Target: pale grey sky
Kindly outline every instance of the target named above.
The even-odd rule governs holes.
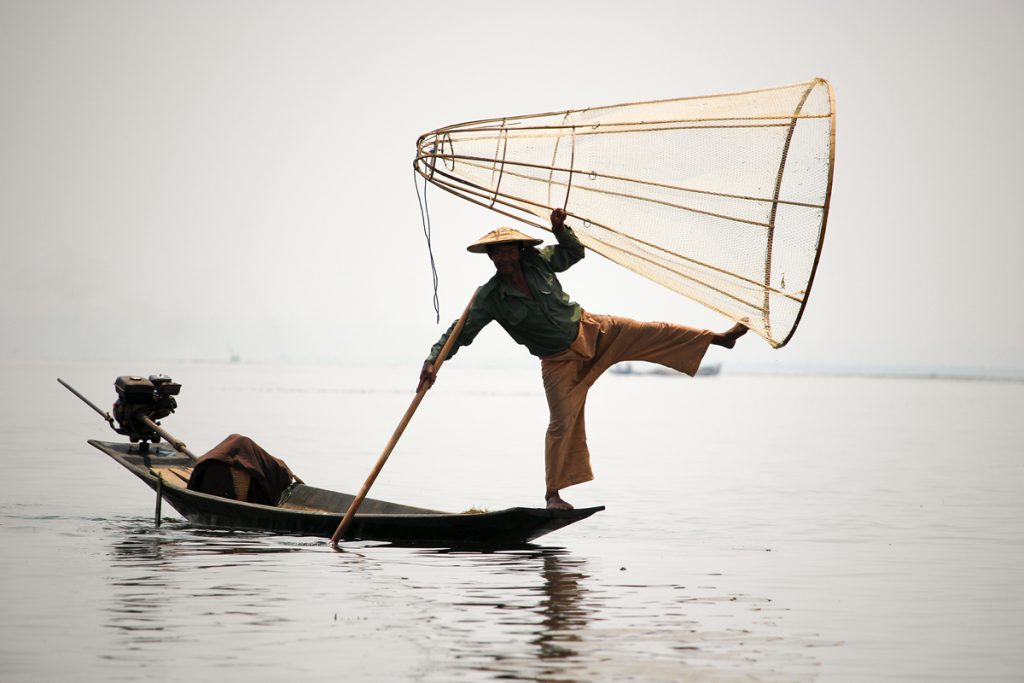
[[[807,364],[1024,367],[1019,262],[1024,251],[1024,231],[1014,209],[1022,179],[1020,3],[1012,2],[737,2],[383,3],[220,1],[189,2],[0,0],[0,184],[0,359],[226,359],[231,351],[248,360],[318,360],[409,365],[413,373],[431,344],[491,270],[487,259],[466,254],[463,246],[507,219],[432,189],[428,191],[441,284],[442,326],[434,325],[430,273],[411,171],[416,136],[433,128],[470,119],[767,87],[822,77],[832,81],[837,99],[837,162],[828,235],[809,307],[791,344],[777,352],[755,338],[734,353],[736,361]],[[592,311],[724,328],[729,322],[594,255],[565,274],[562,282],[575,299]],[[530,358],[495,326],[458,357],[463,363],[528,363]]]

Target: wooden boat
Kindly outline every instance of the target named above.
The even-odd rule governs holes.
[[[640,362],[635,365],[631,362],[622,362],[611,367],[610,372],[617,375],[638,376],[684,376],[684,373],[674,369],[646,362]],[[721,369],[721,363],[708,363],[700,366],[694,376],[707,377],[720,375]]]
[[[142,453],[137,445],[90,440],[90,444],[108,455],[144,482],[157,493],[157,518],[161,500],[165,500],[186,519],[196,525],[225,529],[251,530],[324,537],[330,537],[337,527],[354,496],[297,483],[288,488],[275,506],[250,503],[211,495],[186,488],[195,460],[170,448],[164,443],[153,443]],[[394,545],[454,548],[501,549],[521,547],[546,534],[588,517],[605,508],[601,506],[566,511],[516,507],[498,511],[477,513],[448,513],[366,498],[344,536],[344,540],[384,541]]]

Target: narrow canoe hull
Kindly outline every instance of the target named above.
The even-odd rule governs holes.
[[[329,538],[336,529],[352,496],[299,484],[283,496],[293,507],[278,507],[248,503],[189,490],[182,483],[162,474],[170,468],[191,466],[191,460],[163,446],[153,446],[148,454],[140,454],[128,444],[89,440],[90,444],[107,454],[155,490],[160,486],[163,499],[192,524],[223,529],[251,530]],[[345,534],[344,540],[384,541],[397,545],[494,549],[521,547],[546,534],[602,511],[604,506],[565,511],[517,507],[498,511],[472,514],[453,514],[367,499]],[[294,509],[314,500],[320,509]]]

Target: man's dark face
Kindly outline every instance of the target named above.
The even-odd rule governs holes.
[[[501,244],[493,247],[489,250],[489,256],[494,264],[498,273],[502,275],[511,275],[519,268],[520,254],[520,248],[518,244]]]

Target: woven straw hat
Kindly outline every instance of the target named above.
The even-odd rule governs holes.
[[[532,238],[525,234],[509,227],[501,227],[486,234],[474,243],[467,247],[468,251],[474,253],[486,253],[488,247],[500,244],[515,243],[521,243],[527,246],[533,246],[543,243],[541,239]]]

